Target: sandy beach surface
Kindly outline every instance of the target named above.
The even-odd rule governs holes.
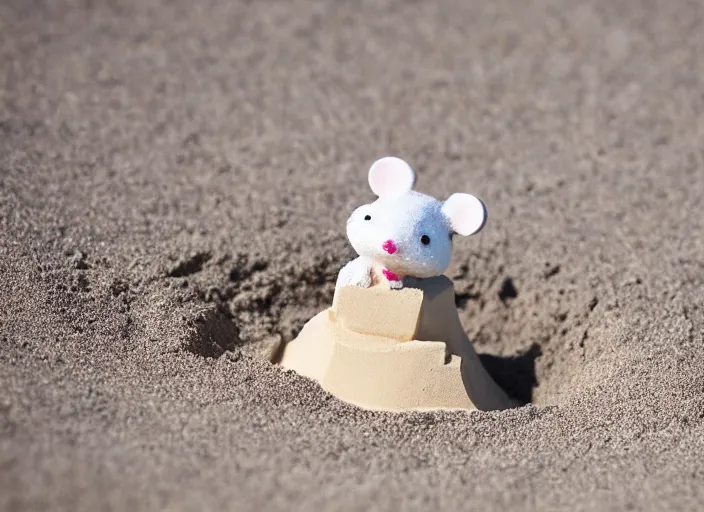
[[[704,6],[700,1],[364,1],[358,2],[186,0],[54,1],[0,0],[0,510],[45,510],[695,510],[704,500]],[[365,175],[372,161],[389,153],[405,158],[417,169],[419,190],[443,198],[456,191],[472,192],[486,202],[490,221],[479,236],[457,240],[450,270],[462,323],[496,382],[527,405],[504,412],[394,414],[362,411],[336,400],[309,381],[265,360],[331,301],[337,272],[353,255],[343,231],[353,208],[373,199]]]

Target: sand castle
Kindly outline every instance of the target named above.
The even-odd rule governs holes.
[[[511,407],[511,401],[485,370],[464,331],[456,311],[452,281],[444,276],[422,279],[408,279],[403,290],[393,290],[383,283],[371,287],[341,286],[336,289],[332,307],[319,313],[308,322],[297,337],[285,346],[280,361],[282,366],[317,381],[325,389],[340,399],[367,409],[398,411],[444,409],[464,409],[497,410]]]

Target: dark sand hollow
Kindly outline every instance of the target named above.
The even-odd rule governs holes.
[[[469,503],[479,510],[654,510],[702,508],[704,488],[704,6],[699,0],[359,2],[186,0],[57,1],[0,1],[0,510],[460,510]],[[490,371],[509,392],[533,403],[507,412],[389,414],[359,411],[332,398],[311,382],[262,360],[331,300],[336,272],[352,255],[344,234],[345,219],[355,206],[372,199],[365,177],[370,163],[387,153],[404,157],[418,170],[420,191],[443,197],[461,190],[484,198],[491,218],[481,235],[458,241],[451,270],[462,320]]]

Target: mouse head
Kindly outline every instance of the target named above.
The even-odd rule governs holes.
[[[447,268],[451,259],[453,235],[471,236],[481,230],[486,222],[486,210],[481,200],[469,194],[455,193],[443,202],[413,190],[416,175],[407,163],[395,157],[386,157],[375,162],[370,169],[368,178],[370,187],[378,199],[372,203],[357,208],[347,221],[347,235],[355,251],[360,255],[371,259],[397,274],[421,278],[441,275]]]

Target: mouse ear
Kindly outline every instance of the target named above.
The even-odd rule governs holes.
[[[454,193],[443,203],[442,210],[449,220],[453,231],[462,236],[470,236],[480,231],[483,227],[487,218],[486,208],[482,201],[476,197],[469,194],[461,193]]]
[[[409,165],[404,161],[395,157],[386,157],[376,161],[369,170],[368,179],[371,190],[378,196],[382,198],[391,197],[397,197],[406,193],[412,190],[415,180],[415,174]]]

